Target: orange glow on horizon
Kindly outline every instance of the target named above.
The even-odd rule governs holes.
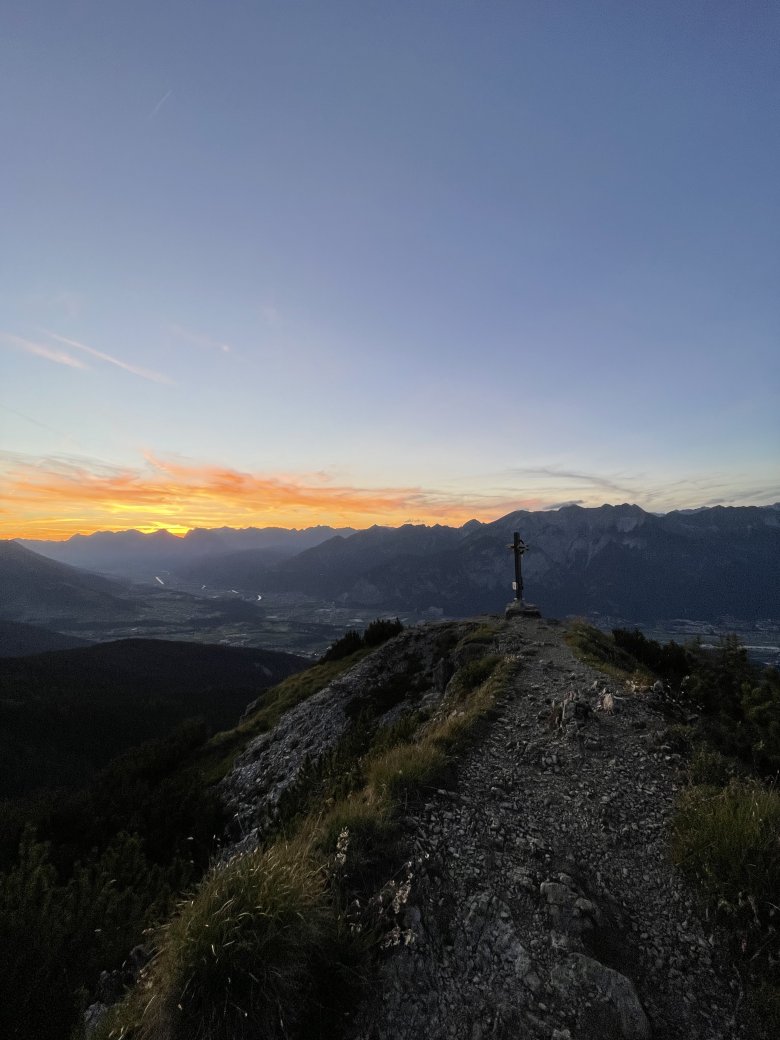
[[[361,487],[331,484],[323,475],[251,474],[225,467],[169,462],[148,455],[145,467],[136,469],[103,466],[71,460],[49,459],[35,464],[13,462],[2,476],[4,494],[0,512],[0,537],[64,540],[76,534],[135,529],[147,533],[165,529],[179,536],[194,528],[240,527],[267,527],[300,528],[321,525],[364,528],[377,524],[392,526],[410,523],[461,525],[470,519],[491,520],[519,508],[538,508],[544,504],[538,498],[522,500],[480,495],[470,496],[412,487]]]

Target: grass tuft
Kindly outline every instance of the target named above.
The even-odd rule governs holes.
[[[512,661],[495,656],[490,656],[468,663],[456,676],[453,682],[453,689],[426,728],[426,739],[449,752],[453,752],[463,744],[473,732],[477,724],[495,705],[497,696],[505,687],[516,667]]]
[[[461,644],[468,644],[475,643],[488,645],[493,643],[497,635],[506,628],[506,622],[498,620],[490,620],[479,625],[461,639]]]
[[[711,786],[720,788],[725,787],[737,774],[745,772],[739,762],[722,754],[717,750],[705,744],[698,746],[691,756],[688,765],[688,773],[691,784]]]
[[[468,662],[457,672],[456,685],[463,693],[470,693],[489,679],[502,659],[499,655],[487,655]]]
[[[317,848],[325,854],[331,854],[336,847],[339,836],[344,830],[349,831],[351,853],[359,846],[369,844],[383,837],[392,826],[390,808],[387,803],[371,800],[363,796],[351,796],[334,804],[324,816],[317,821]]]
[[[765,919],[777,902],[780,887],[780,792],[755,782],[734,780],[723,790],[708,786],[695,786],[684,791],[680,798],[673,830],[672,854],[675,862],[699,883],[710,900],[721,907],[732,908],[749,905],[757,918]]]
[[[569,625],[564,637],[565,641],[586,664],[603,672],[620,681],[632,680],[644,683],[652,683],[654,676],[634,658],[631,654],[617,646],[613,637],[599,630],[580,619],[575,619]]]
[[[242,854],[210,871],[194,895],[159,933],[157,954],[133,1000],[116,1019],[108,1036],[131,1036],[146,1040],[236,1040],[257,1036],[280,1040],[298,1025],[296,1017],[316,983],[315,952],[332,938],[333,923],[327,909],[324,874],[300,845],[277,845],[268,850]]]
[[[385,798],[395,801],[402,800],[412,792],[433,784],[434,780],[444,770],[446,763],[446,757],[442,749],[427,741],[425,742],[400,744],[382,753],[372,760],[366,770],[367,784],[374,797],[380,799]]]

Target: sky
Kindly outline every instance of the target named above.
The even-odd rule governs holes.
[[[545,0],[267,0],[3,0],[0,23],[0,537],[60,538],[100,530],[218,527],[452,523],[494,519],[515,509],[634,502],[649,510],[772,503],[780,499],[780,10],[774,2]]]

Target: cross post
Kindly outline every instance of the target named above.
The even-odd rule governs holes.
[[[515,600],[521,604],[523,601],[523,587],[521,563],[521,558],[527,547],[523,540],[520,537],[519,532],[515,531],[513,535],[513,542],[507,547],[513,550],[514,556],[515,578]]]

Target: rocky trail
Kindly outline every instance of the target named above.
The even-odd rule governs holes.
[[[755,1035],[741,1019],[741,990],[691,892],[668,859],[668,830],[676,794],[684,780],[678,758],[664,743],[665,723],[646,695],[635,695],[575,658],[556,623],[540,619],[520,618],[509,621],[497,638],[497,650],[520,664],[490,719],[458,764],[456,785],[408,808],[404,822],[413,874],[409,900],[403,912],[404,940],[387,956],[375,997],[356,1017],[349,1040],[485,1040],[489,1037],[558,1040],[728,1040]]]

